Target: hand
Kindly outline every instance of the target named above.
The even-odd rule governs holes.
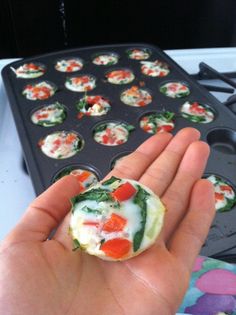
[[[147,140],[137,150],[120,161],[107,177],[113,176],[135,179],[149,187],[160,196],[167,208],[164,226],[156,244],[139,256],[123,262],[108,262],[78,251],[72,252],[72,242],[68,233],[68,225],[70,205],[69,198],[79,193],[77,180],[72,176],[67,176],[53,185],[32,203],[19,223],[3,242],[0,251],[0,314],[9,315],[144,315],[169,315],[175,313],[187,289],[193,263],[206,237],[215,212],[213,187],[209,181],[201,179],[209,154],[209,149],[206,143],[199,141],[199,132],[191,127],[182,130],[174,137],[167,133],[157,134]],[[50,233],[60,224],[52,239],[48,240]]]

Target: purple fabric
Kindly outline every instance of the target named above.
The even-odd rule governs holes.
[[[185,309],[185,312],[194,315],[215,315],[219,312],[223,312],[227,313],[232,314],[233,312],[236,308],[236,301],[234,297],[229,295],[228,295],[206,294],[202,296],[196,301],[196,304],[192,306]]]

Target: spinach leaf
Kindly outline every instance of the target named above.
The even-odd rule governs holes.
[[[150,194],[145,191],[142,187],[138,185],[137,188],[138,191],[137,192],[134,198],[134,203],[138,205],[140,207],[141,211],[141,226],[140,230],[135,233],[133,243],[133,249],[135,253],[140,247],[144,234],[146,222],[147,212],[147,204],[146,202],[147,198]]]
[[[104,191],[104,189],[100,188],[95,188],[80,194],[76,196],[71,199],[72,207],[72,213],[74,213],[74,207],[76,203],[86,200],[96,200],[97,202],[108,201],[112,201],[112,198],[109,191]]]
[[[75,105],[77,110],[79,111],[83,110],[86,106],[87,104],[85,96],[84,98],[80,100],[80,101],[75,104],[77,105]]]
[[[135,130],[135,127],[133,125],[127,124],[122,124],[123,127],[129,132]]]
[[[235,197],[232,199],[230,199],[226,197],[226,201],[227,201],[226,205],[222,208],[221,208],[217,211],[221,212],[225,212],[231,210],[234,205],[236,201],[236,197]]]
[[[81,246],[78,240],[77,239],[73,239],[73,247],[74,245],[73,251],[74,251],[81,248]]]
[[[116,181],[119,181],[120,183],[120,179],[113,176],[112,177],[102,183],[102,185],[106,185],[104,186],[109,185],[110,185]]]
[[[175,114],[175,113],[167,111],[163,113],[163,115],[166,121],[168,122],[172,120],[174,118]]]
[[[87,213],[101,214],[101,211],[97,209],[92,209],[86,206],[84,206],[81,210]]]
[[[102,131],[106,130],[107,126],[107,123],[104,123],[99,125],[94,129],[94,133],[98,132],[102,132]]]

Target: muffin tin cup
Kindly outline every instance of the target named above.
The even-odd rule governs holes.
[[[154,46],[143,43],[132,43],[128,44],[88,47],[55,52],[17,61],[5,67],[2,71],[3,80],[6,88],[16,125],[22,145],[26,162],[36,193],[39,194],[52,184],[54,176],[61,170],[70,165],[87,165],[96,170],[100,180],[111,170],[112,161],[125,152],[130,153],[152,135],[140,129],[139,119],[147,112],[156,112],[169,111],[175,113],[175,127],[172,133],[175,134],[184,127],[193,127],[198,129],[201,133],[203,140],[209,143],[212,148],[209,160],[206,169],[207,174],[217,174],[230,182],[235,188],[236,184],[235,170],[236,166],[236,147],[235,143],[236,121],[236,116],[230,109],[225,107],[203,87],[202,87],[161,50]],[[212,227],[202,253],[217,256],[236,246],[236,242],[232,245],[236,232],[236,205],[232,210],[226,213],[217,213]],[[52,159],[43,154],[37,145],[39,140],[44,138],[47,134],[64,130],[72,130],[79,134],[85,140],[82,150],[72,157],[62,160]],[[122,145],[114,146],[105,146],[98,143],[93,139],[93,130],[96,125],[108,121],[120,121],[134,126],[135,130],[130,133],[128,141]],[[67,111],[67,117],[63,123],[56,126],[44,128],[34,125],[30,119],[30,113],[39,108],[53,103],[58,102],[64,105]],[[134,48],[150,50],[151,56],[144,61],[160,60],[168,64],[171,72],[166,77],[150,77],[141,73],[141,61],[128,58],[127,51]],[[77,118],[78,112],[75,105],[84,95],[104,95],[111,101],[111,110],[104,116],[84,116],[81,120]],[[213,122],[206,124],[192,122],[182,117],[179,111],[184,102],[196,100],[211,107],[217,114]],[[22,95],[23,88],[28,84],[33,84],[39,81],[48,81],[54,83],[57,88],[56,94],[46,100],[38,100],[34,101],[28,100]],[[135,107],[126,105],[120,100],[120,96],[123,91],[136,85],[151,92],[153,102],[143,107]],[[88,74],[96,78],[96,86],[93,90],[86,92],[74,92],[65,88],[65,82],[67,77],[81,76],[83,74]],[[16,68],[29,62],[38,63],[45,65],[46,71],[41,77],[33,79],[25,79],[17,78],[11,67]],[[175,98],[167,97],[159,91],[160,86],[168,82],[185,82],[190,89],[190,94],[182,98]],[[60,72],[55,69],[56,60],[70,58],[72,55],[84,61],[82,69],[74,73]],[[133,81],[127,84],[112,84],[107,81],[106,73],[119,69],[129,69],[134,73],[135,77]],[[114,65],[99,66],[92,63],[94,56],[108,52],[119,55],[118,63]]]

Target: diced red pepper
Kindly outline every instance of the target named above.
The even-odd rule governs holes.
[[[130,252],[132,245],[132,244],[129,240],[120,238],[116,238],[107,241],[101,245],[100,249],[107,255],[105,256],[111,257],[117,259],[123,258],[125,256]]]
[[[74,170],[69,173],[74,176],[79,180],[77,181],[83,182],[87,179],[88,179],[91,174],[90,172],[85,170],[81,172]]]
[[[39,140],[38,145],[39,147],[43,146],[45,142],[44,139],[40,139],[42,140]]]
[[[29,63],[28,65],[28,69],[36,70],[40,69],[38,68],[40,67],[32,63]]]
[[[105,144],[107,144],[109,140],[109,138],[106,134],[102,136],[102,142]]]
[[[134,186],[128,182],[125,183],[121,185],[113,192],[112,193],[113,198],[114,198],[118,201],[124,201],[130,199],[136,192],[136,190]]]
[[[80,111],[77,115],[77,118],[80,119],[85,115],[81,112]]]
[[[124,140],[120,139],[121,140],[117,140],[116,143],[118,145],[120,145],[124,143]]]
[[[123,230],[125,225],[126,225],[127,221],[126,219],[114,213],[112,213],[111,217],[107,220],[103,226],[102,230],[108,232],[116,232],[121,231]]]
[[[61,144],[61,140],[60,139],[56,139],[53,141],[53,145],[60,146]]]
[[[206,110],[196,102],[195,102],[191,105],[190,110],[192,112],[197,113],[202,114],[200,113],[205,113]]]
[[[43,113],[45,114],[39,114],[36,116],[38,120],[39,119],[43,119],[48,118],[49,114],[47,113]]]
[[[147,132],[153,129],[152,128],[150,125],[144,125],[142,128],[143,130]]]
[[[215,199],[218,200],[224,200],[224,194],[215,192]]]
[[[83,222],[83,226],[84,225],[90,226],[99,227],[99,222],[90,221],[87,221]]]
[[[155,72],[151,69],[148,69],[147,74],[150,75],[154,73]]]
[[[163,125],[159,127],[158,128],[157,130],[158,132],[161,131],[169,132],[173,130],[173,126],[169,125]]]
[[[178,85],[174,83],[170,85],[169,85],[168,89],[171,91],[176,92],[178,88]]]
[[[76,135],[74,134],[68,134],[66,138],[65,144],[66,143],[67,144],[72,144],[76,139]]]
[[[97,103],[102,100],[102,97],[98,95],[96,96],[88,96],[86,101],[87,101],[88,104],[92,104],[92,105]]]
[[[142,100],[138,102],[138,105],[141,106],[145,106],[146,104],[144,100]]]
[[[225,191],[232,192],[232,188],[230,186],[226,185],[220,185],[220,189],[223,191]]]
[[[164,71],[160,71],[159,76],[160,77],[166,76],[166,72]]]
[[[88,91],[92,90],[92,86],[90,85],[87,86],[83,88],[87,91]]]

